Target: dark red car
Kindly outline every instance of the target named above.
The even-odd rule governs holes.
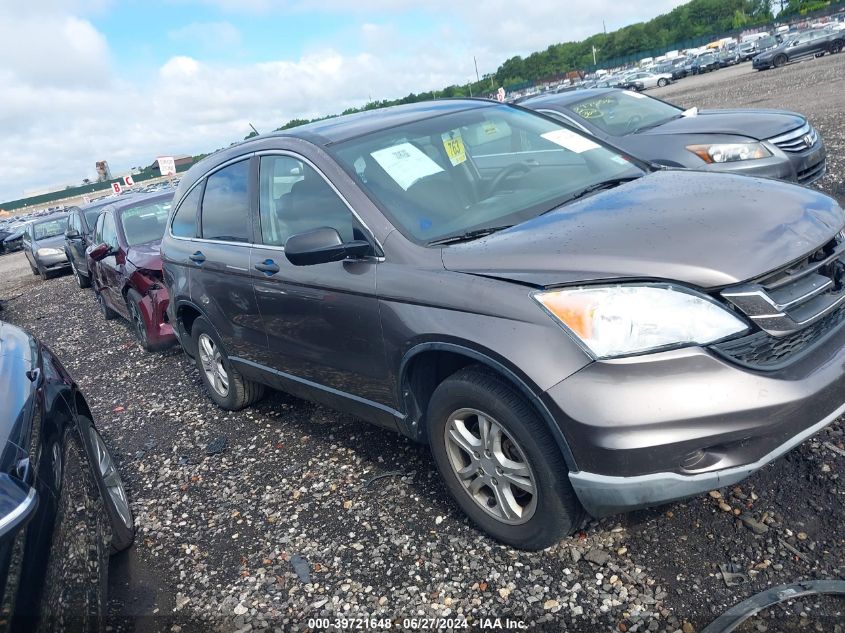
[[[159,249],[171,205],[173,191],[118,201],[104,208],[97,219],[91,246],[87,249],[88,267],[97,300],[104,318],[109,319],[121,316],[132,322],[136,336],[143,347],[151,351],[165,348],[177,342],[171,326],[167,321],[166,310],[170,295],[162,282],[162,266]]]

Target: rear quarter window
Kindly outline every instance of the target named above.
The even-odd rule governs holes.
[[[203,183],[198,183],[183,200],[178,209],[173,219],[171,226],[171,231],[174,236],[179,237],[193,238],[197,237],[197,213],[203,187]]]
[[[207,177],[201,208],[201,231],[203,239],[238,242],[248,242],[250,235],[250,211],[248,187],[249,179],[249,160],[244,160],[219,170]]]

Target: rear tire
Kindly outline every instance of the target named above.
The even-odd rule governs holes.
[[[265,386],[246,378],[233,368],[223,347],[214,329],[204,317],[197,317],[192,326],[192,337],[194,346],[197,351],[195,361],[209,397],[222,409],[233,411],[240,410],[259,401],[265,395]]]
[[[835,40],[830,46],[829,50],[830,54],[836,54],[842,51],[844,45],[843,41]]]
[[[568,479],[568,468],[554,439],[534,409],[514,387],[498,374],[477,365],[462,369],[441,383],[431,397],[426,415],[428,438],[437,467],[450,493],[467,516],[480,528],[499,541],[521,549],[537,550],[549,547],[579,527],[584,512]]]
[[[660,79],[659,79],[657,83],[658,87],[665,87],[670,82],[664,78]]]

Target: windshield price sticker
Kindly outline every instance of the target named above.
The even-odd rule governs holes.
[[[370,154],[392,179],[403,189],[407,191],[413,184],[425,177],[444,171],[441,167],[422,151],[410,143],[405,142],[394,146],[373,152]]]
[[[461,136],[459,130],[455,130],[442,134],[443,144],[452,166],[456,166],[466,161],[466,153],[464,144]]]
[[[576,153],[582,153],[590,150],[599,148],[600,146],[587,138],[569,130],[563,129],[548,132],[541,135],[544,138],[549,141]]]

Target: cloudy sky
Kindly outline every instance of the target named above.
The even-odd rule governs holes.
[[[668,11],[684,0],[567,0],[210,0],[0,0],[0,202],[20,198],[25,190],[78,182],[95,176],[94,162],[107,159],[114,175],[126,174],[131,166],[150,164],[157,155],[206,152],[244,138],[251,122],[260,131],[272,130],[292,118],[332,114],[374,99],[397,97],[474,79],[473,55],[477,58],[480,73],[492,72],[507,57],[543,49],[552,43],[578,39],[601,30],[603,18],[609,30]]]

